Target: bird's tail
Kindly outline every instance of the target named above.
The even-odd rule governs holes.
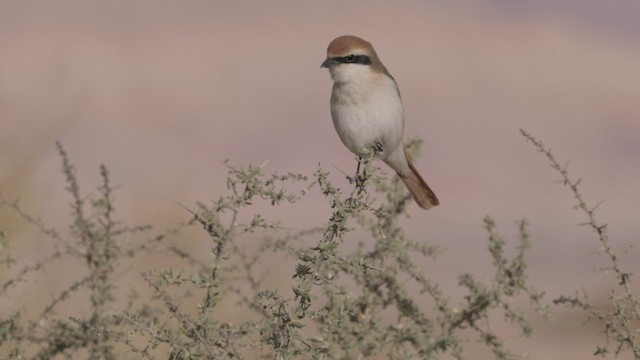
[[[439,205],[439,201],[435,194],[426,183],[417,171],[410,160],[407,158],[410,170],[409,174],[405,177],[398,173],[400,177],[404,182],[417,204],[422,208],[426,210],[438,205]]]

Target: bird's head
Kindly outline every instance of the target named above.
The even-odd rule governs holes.
[[[329,45],[327,51],[327,58],[320,66],[328,69],[334,82],[347,82],[354,81],[371,76],[376,73],[386,72],[386,70],[380,61],[371,43],[359,37],[350,35],[343,35],[333,40]]]

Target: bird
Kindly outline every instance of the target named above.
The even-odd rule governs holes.
[[[405,184],[418,206],[426,210],[439,205],[439,200],[416,169],[407,155],[403,139],[405,113],[397,83],[379,58],[371,43],[355,35],[343,35],[332,40],[327,49],[327,56],[320,68],[327,68],[333,81],[330,103],[331,115],[335,129],[344,145],[353,153],[362,158],[374,147],[378,148],[378,157],[394,170]]]

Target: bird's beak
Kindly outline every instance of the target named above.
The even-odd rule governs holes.
[[[337,64],[339,62],[332,58],[328,58],[321,64],[321,68],[329,68]]]

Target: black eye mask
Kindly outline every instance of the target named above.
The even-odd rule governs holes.
[[[369,65],[372,63],[370,57],[365,55],[359,55],[351,54],[346,56],[340,57],[331,57],[326,59],[321,65],[320,67],[329,68],[342,63],[347,64],[354,64]]]
[[[339,57],[334,57],[333,60],[340,63],[352,63],[356,64],[369,65],[371,64],[371,60],[369,56],[363,55],[356,55],[352,54],[347,56]]]

